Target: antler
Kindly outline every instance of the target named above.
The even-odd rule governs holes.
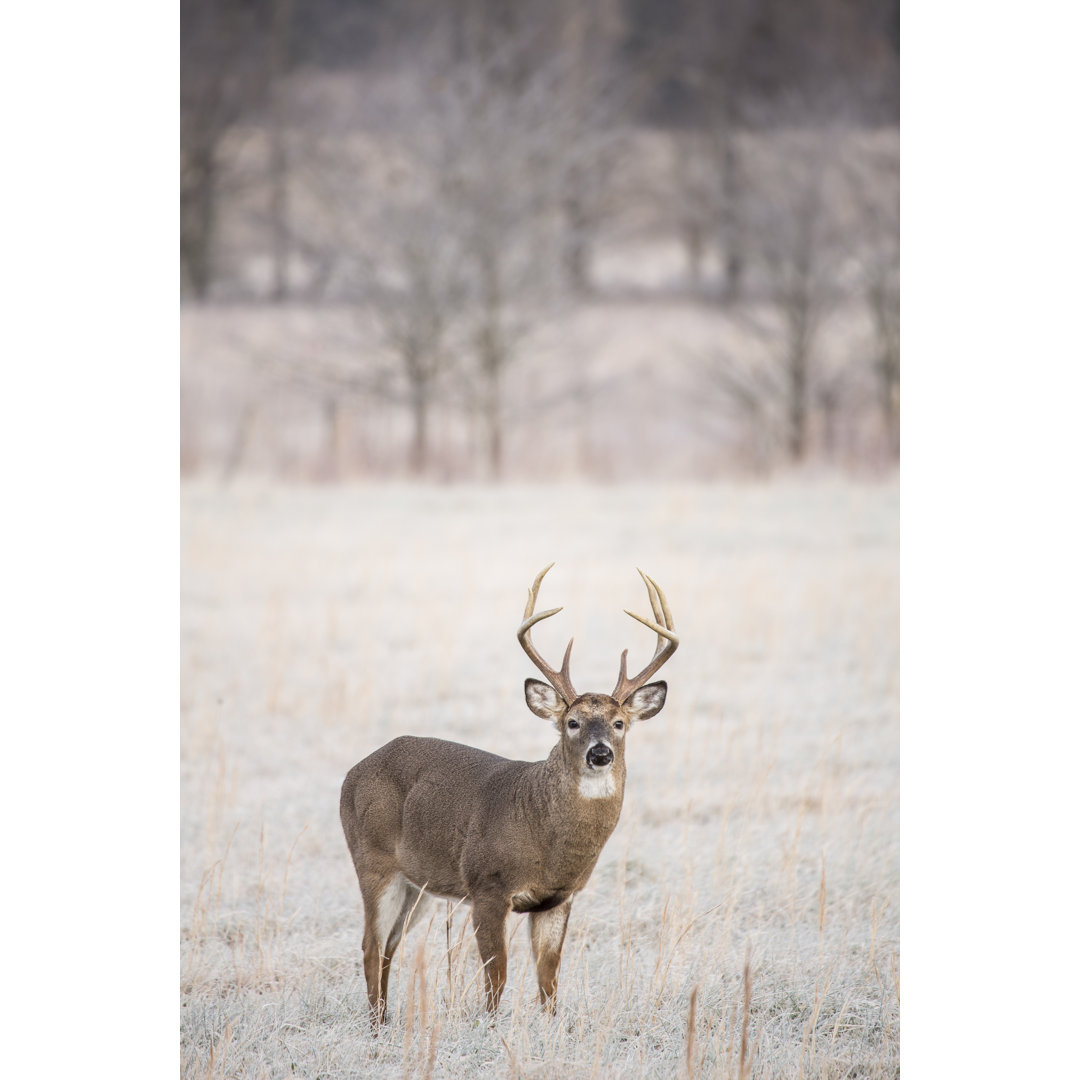
[[[674,631],[672,617],[663,593],[653,580],[638,569],[646,585],[655,620],[650,620],[626,610],[627,614],[656,632],[658,636],[656,649],[652,660],[638,675],[631,679],[627,678],[626,666],[628,650],[624,650],[621,656],[619,678],[612,696],[619,705],[623,704],[629,696],[646,683],[672,655],[678,646],[679,640]]]
[[[561,611],[561,607],[545,611],[535,615],[533,613],[540,585],[545,575],[555,563],[551,563],[537,575],[530,590],[522,622],[517,632],[517,637],[525,652],[536,666],[569,706],[578,696],[570,681],[569,672],[569,660],[574,638],[571,638],[566,648],[561,670],[557,672],[540,657],[531,640],[531,629],[534,624]]]

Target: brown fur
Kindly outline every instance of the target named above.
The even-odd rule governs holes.
[[[399,873],[414,890],[406,895],[415,902],[416,889],[428,895],[468,900],[472,904],[474,928],[485,968],[488,1008],[496,1009],[506,979],[505,921],[509,912],[531,913],[531,934],[542,1002],[553,1009],[563,939],[573,895],[586,885],[603,847],[619,820],[625,783],[624,736],[636,715],[633,698],[621,707],[605,694],[586,694],[569,709],[558,699],[560,738],[544,761],[512,761],[478,749],[440,739],[405,736],[391,741],[352,768],[343,782],[340,807],[342,823],[365,905],[364,964],[370,1004],[377,1019],[384,1019],[389,962],[399,941],[377,940],[378,901]],[[591,772],[584,760],[590,740],[599,738],[612,748],[613,794],[591,799],[580,794],[579,779]],[[567,727],[572,718],[581,726],[575,730]],[[613,726],[617,719],[625,725],[620,733]]]
[[[543,762],[512,761],[472,747],[433,738],[399,737],[371,754],[348,772],[341,789],[340,816],[365,905],[364,966],[373,1020],[384,1021],[390,959],[426,896],[468,900],[485,975],[487,1007],[496,1010],[507,978],[505,921],[510,912],[530,914],[530,934],[542,1003],[554,1010],[561,953],[573,897],[587,883],[602,849],[619,820],[625,783],[624,739],[632,723],[659,713],[666,699],[666,682],[645,683],[679,645],[665,597],[653,580],[643,573],[655,621],[631,616],[657,632],[658,644],[652,660],[634,679],[627,676],[624,650],[614,695],[575,693],[568,673],[572,639],[559,672],[548,666],[532,644],[531,627],[562,609],[533,614],[539,588],[549,566],[534,579],[517,637],[526,653],[551,683],[525,680],[526,703],[535,715],[555,722],[560,739]]]

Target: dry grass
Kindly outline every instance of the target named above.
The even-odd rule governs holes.
[[[898,657],[898,489],[821,483],[677,488],[286,488],[186,486],[183,492],[181,931],[181,1055],[185,1077],[845,1077],[894,1076],[899,1072]],[[653,637],[621,613],[646,602],[635,564],[657,577],[671,601],[683,646],[664,672],[671,688],[665,711],[630,736],[628,790],[622,818],[571,918],[554,1020],[539,1010],[524,920],[512,916],[509,985],[496,1021],[481,1013],[478,964],[465,910],[437,906],[394,958],[387,1030],[371,1038],[361,966],[362,910],[336,813],[340,780],[353,763],[394,735],[410,732],[459,739],[512,757],[539,758],[553,734],[524,707],[520,683],[532,672],[514,637],[529,581],[552,558],[545,596],[565,612],[534,631],[541,651],[555,653],[575,634],[575,682],[608,691],[624,645],[643,663]]]

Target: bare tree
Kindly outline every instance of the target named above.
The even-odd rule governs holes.
[[[866,303],[872,315],[877,348],[873,366],[876,377],[877,397],[890,454],[895,458],[899,458],[900,448],[900,318],[899,295],[899,261],[883,257],[870,263],[864,281]]]
[[[437,207],[417,205],[387,209],[383,216],[379,261],[361,261],[361,267],[366,273],[366,297],[379,339],[392,359],[404,384],[404,396],[413,422],[409,458],[410,470],[417,475],[428,472],[430,453],[430,418],[434,406],[449,396],[448,377],[454,372],[460,349],[460,317],[466,291],[455,234],[440,219]]]
[[[593,186],[605,144],[596,131],[596,114],[578,115],[575,96],[566,94],[566,60],[559,54],[538,57],[526,34],[481,27],[470,4],[451,7],[453,34],[436,18],[426,39],[411,38],[401,46],[409,64],[392,64],[364,83],[348,106],[353,129],[326,139],[309,130],[303,152],[307,177],[321,193],[323,261],[336,263],[337,292],[375,328],[385,364],[368,355],[359,385],[408,404],[413,420],[412,467],[422,471],[427,461],[429,421],[433,408],[464,405],[480,432],[486,473],[497,478],[505,465],[506,373],[521,355],[523,344],[561,301],[566,281],[559,268],[571,263],[584,286],[591,235],[581,226],[573,243],[567,244],[567,201],[573,192],[579,208],[601,202]],[[576,220],[591,228],[598,215],[586,208]],[[589,136],[587,152],[573,144]]]
[[[724,298],[734,301],[741,297],[746,258],[743,228],[743,171],[739,153],[738,134],[745,121],[744,113],[747,90],[746,54],[748,41],[754,29],[758,6],[750,0],[736,0],[720,5],[703,0],[695,0],[691,8],[683,41],[690,55],[691,77],[697,91],[700,137],[715,180],[707,192],[712,199],[711,232],[723,271]]]
[[[365,109],[373,109],[384,124],[389,118],[396,139],[356,132],[350,135],[311,133],[302,148],[312,190],[316,194],[319,220],[304,242],[335,265],[336,295],[354,311],[355,336],[314,361],[314,371],[306,373],[346,396],[367,397],[408,410],[411,428],[407,461],[411,473],[426,474],[431,464],[431,420],[436,408],[446,408],[457,393],[450,377],[460,369],[470,291],[460,230],[438,193],[438,182],[414,151],[411,125],[418,114],[408,82],[391,83],[376,102],[359,95],[346,106],[362,120],[368,119]]]
[[[867,146],[849,164],[847,171],[848,186],[858,225],[856,256],[858,290],[870,318],[873,345],[870,365],[875,387],[875,397],[889,454],[896,459],[900,450],[899,411],[900,375],[900,258],[899,251],[900,195],[899,142],[887,132],[884,136],[869,137]]]
[[[673,56],[678,58],[678,81],[687,97],[685,129],[673,131],[672,191],[675,196],[675,219],[686,253],[688,274],[693,291],[701,291],[704,260],[712,253],[720,273],[720,295],[727,301],[736,301],[742,296],[747,257],[747,239],[744,233],[743,195],[745,187],[739,138],[745,127],[748,92],[747,46],[760,16],[760,5],[744,0],[718,4],[703,0],[690,0],[672,45]]]
[[[504,460],[504,383],[508,367],[518,358],[525,338],[559,294],[558,265],[559,237],[557,210],[561,178],[552,148],[562,131],[556,109],[558,65],[545,65],[507,82],[502,73],[517,70],[510,56],[522,43],[512,38],[490,54],[465,63],[453,63],[436,76],[441,93],[417,126],[413,149],[424,176],[432,178],[432,197],[442,209],[443,221],[456,233],[467,290],[463,314],[473,363],[467,390],[483,432],[488,471],[493,478],[501,476]]]
[[[690,288],[695,294],[702,292],[705,262],[716,223],[718,199],[716,170],[707,143],[707,136],[700,130],[673,133],[672,144],[670,190],[674,195],[675,226],[683,245]]]
[[[720,271],[719,296],[729,302],[738,301],[743,293],[747,256],[742,199],[744,185],[737,132],[729,119],[712,118],[703,126],[672,133],[671,191],[675,196],[675,224],[684,248],[690,287],[695,294],[703,291],[705,263],[712,254]]]
[[[562,218],[561,260],[566,284],[573,295],[582,296],[592,292],[592,260],[598,234],[615,201],[616,180],[627,151],[626,126],[632,88],[616,59],[621,24],[618,7],[612,0],[602,0],[584,5],[572,0],[557,5],[559,24],[557,50],[546,64],[552,73],[551,150],[558,172],[558,208]]]
[[[289,124],[288,76],[291,63],[292,29],[295,0],[274,0],[273,5],[270,40],[270,74],[268,138],[271,246],[273,275],[271,295],[276,302],[287,297],[290,241],[288,191],[290,171],[287,140]]]
[[[836,448],[836,427],[850,375],[847,359],[825,335],[830,321],[846,304],[849,290],[845,268],[854,240],[842,209],[839,165],[845,145],[840,133],[818,129],[776,133],[755,142],[755,154],[747,163],[753,195],[745,201],[745,229],[753,238],[753,262],[762,286],[762,300],[737,304],[725,310],[734,330],[731,342],[715,350],[697,369],[706,382],[745,423],[765,429],[757,448],[778,448],[789,463],[804,462],[811,450],[812,421],[819,420],[825,452]]]
[[[841,267],[845,249],[831,201],[832,165],[840,151],[839,143],[827,130],[790,132],[769,141],[756,174],[752,218],[756,252],[780,322],[774,338],[774,353],[782,387],[785,414],[784,437],[788,459],[796,463],[806,458],[816,356],[822,328],[842,297]]]
[[[193,294],[200,299],[208,294],[216,273],[215,261],[220,199],[228,164],[222,158],[227,136],[263,93],[265,84],[265,64],[260,53],[260,26],[251,8],[228,0],[181,0],[181,125],[180,192],[181,220],[180,255],[184,277]]]

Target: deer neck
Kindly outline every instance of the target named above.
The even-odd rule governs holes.
[[[553,747],[547,759],[537,763],[535,791],[541,812],[537,818],[546,821],[546,827],[559,834],[564,834],[567,842],[573,846],[595,847],[597,855],[618,821],[624,794],[625,766],[620,754],[611,767],[611,787],[595,785],[589,790],[589,778],[583,785],[581,773],[560,742]]]

